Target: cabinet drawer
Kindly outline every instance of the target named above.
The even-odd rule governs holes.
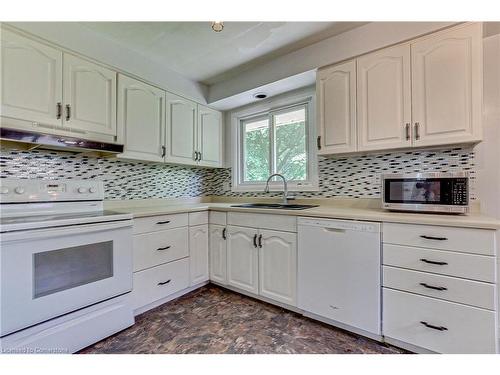
[[[496,301],[495,296],[495,285],[487,283],[439,275],[385,266],[383,268],[383,286],[404,291],[415,293],[454,302],[461,303],[491,310],[495,310]]]
[[[496,353],[496,341],[495,312],[418,295],[383,288],[383,335],[395,339],[439,353]]]
[[[133,286],[132,299],[133,309],[139,308],[166,297],[189,286],[189,258],[183,259],[134,273],[133,278]]]
[[[265,229],[277,230],[293,232],[297,232],[297,221],[296,216],[265,214],[244,213],[234,212],[229,212],[227,215],[227,223],[230,225],[240,226]]]
[[[201,211],[199,212],[195,212],[189,213],[189,225],[192,226],[199,225],[208,224],[208,211]]]
[[[180,214],[164,215],[156,216],[134,219],[134,234],[144,233],[157,231],[179,227],[186,226],[188,225],[188,213],[182,213]]]
[[[427,272],[488,282],[496,283],[495,268],[495,257],[460,253],[422,248],[387,244],[383,243],[383,264],[393,266]]]
[[[133,256],[134,272],[189,256],[188,237],[188,227],[182,227],[173,229],[149,233],[134,235],[133,242]]]
[[[227,219],[226,212],[209,211],[209,222],[210,224],[225,225],[227,224]]]
[[[383,242],[387,243],[414,246],[429,248],[487,255],[495,255],[495,231],[491,230],[463,228],[422,225],[388,223],[384,223],[383,228]]]

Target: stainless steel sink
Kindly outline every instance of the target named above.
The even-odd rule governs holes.
[[[302,210],[311,208],[316,207],[319,205],[285,204],[262,203],[249,203],[247,204],[233,205],[230,207],[247,208],[253,208],[274,209],[297,210]]]

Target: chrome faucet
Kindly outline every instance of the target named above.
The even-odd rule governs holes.
[[[277,173],[270,175],[267,180],[266,185],[264,192],[267,193],[269,193],[269,183],[272,178],[276,176],[277,177],[279,177],[283,179],[284,188],[283,193],[283,200],[282,204],[286,205],[287,203],[288,205],[288,199],[294,199],[294,197],[288,197],[288,190],[286,178],[281,174]]]

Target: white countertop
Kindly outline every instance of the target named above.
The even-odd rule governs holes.
[[[111,202],[106,208],[117,212],[130,213],[135,218],[178,213],[203,211],[208,210],[270,214],[342,219],[419,224],[439,225],[448,226],[493,229],[500,229],[500,220],[477,213],[472,213],[468,215],[456,215],[413,213],[394,212],[372,207],[360,207],[330,204],[320,205],[319,207],[302,210],[264,209],[230,207],[241,202],[222,203],[218,202],[198,203],[177,203],[169,201],[163,203],[159,200],[155,200],[154,204],[149,204],[130,201]]]

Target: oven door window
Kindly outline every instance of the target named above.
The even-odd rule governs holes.
[[[43,252],[33,254],[33,262],[34,298],[37,298],[59,292],[68,289],[102,280],[113,276],[113,241],[102,242],[89,244]]]

